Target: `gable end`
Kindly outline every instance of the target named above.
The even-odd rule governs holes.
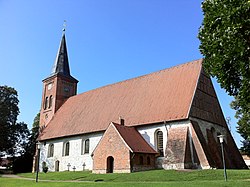
[[[206,74],[204,70],[202,68],[201,72],[195,92],[191,107],[189,114],[189,117],[193,117],[197,118],[213,123],[217,124],[221,126],[226,127],[226,124],[223,113],[221,108],[216,94],[210,77]]]

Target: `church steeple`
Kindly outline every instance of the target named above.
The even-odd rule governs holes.
[[[76,95],[77,90],[77,86],[78,80],[71,76],[70,71],[68,56],[66,42],[65,33],[65,29],[64,27],[62,37],[56,57],[52,70],[51,74],[47,78],[43,80],[43,89],[42,102],[40,114],[40,127],[42,128],[46,126],[52,118],[56,112],[64,103],[69,97]]]
[[[62,38],[60,44],[56,57],[52,70],[51,75],[60,74],[65,75],[63,76],[71,77],[70,72],[68,57],[67,50],[65,34],[65,30],[64,28]]]

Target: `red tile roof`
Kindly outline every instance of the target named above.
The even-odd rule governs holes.
[[[129,127],[122,125],[114,123],[112,123],[119,133],[123,139],[130,148],[134,153],[150,153],[157,154],[157,153],[145,140],[137,130],[133,127]]]
[[[57,112],[44,130],[39,139],[42,140],[94,132],[103,131],[106,129],[111,121],[117,121],[120,115],[125,119],[127,126],[132,126],[155,123],[165,121],[179,120],[188,118],[189,112],[194,94],[201,70],[202,59],[184,64],[132,79],[109,85],[93,90],[71,97],[65,102]]]

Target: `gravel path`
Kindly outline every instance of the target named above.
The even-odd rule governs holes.
[[[33,178],[27,178],[12,174],[4,174],[0,176],[3,178],[11,178],[18,179],[31,180],[35,181],[35,179]],[[37,181],[52,182],[80,182],[84,183],[89,182],[94,182],[92,181],[86,181],[70,180],[44,180],[40,179]]]
[[[22,178],[20,176],[12,174],[4,174],[0,176],[3,176],[1,177],[8,178]]]

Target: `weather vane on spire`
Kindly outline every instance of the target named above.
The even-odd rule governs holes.
[[[64,20],[63,27],[62,31],[65,32],[66,28],[66,20]]]

